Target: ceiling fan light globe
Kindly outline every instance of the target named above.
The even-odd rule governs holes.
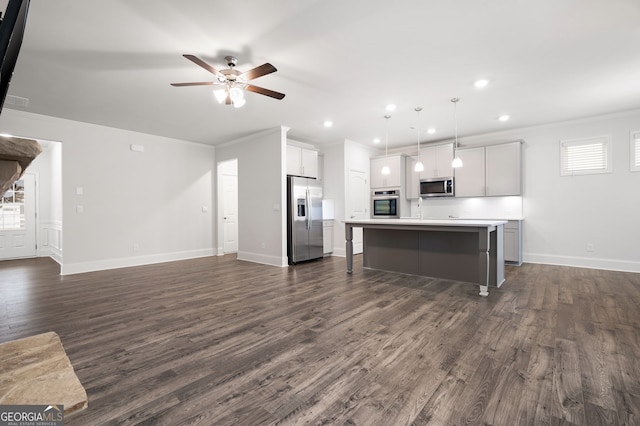
[[[234,103],[240,100],[244,100],[244,95],[243,91],[240,88],[234,87],[230,89],[230,96],[232,100]]]
[[[244,98],[233,101],[233,104],[235,108],[239,108],[245,105],[246,101]]]
[[[415,164],[414,169],[415,172],[420,172],[424,171],[424,166],[422,162],[420,161],[419,161]]]
[[[215,89],[217,90],[213,90],[214,97],[215,97],[218,102],[218,103],[223,104],[227,96],[226,91],[225,89]]]

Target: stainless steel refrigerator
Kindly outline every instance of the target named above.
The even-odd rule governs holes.
[[[288,245],[287,251],[289,264],[293,264],[323,257],[323,233],[322,210],[322,188],[317,180],[303,177],[287,176],[287,215],[288,219],[287,236]]]

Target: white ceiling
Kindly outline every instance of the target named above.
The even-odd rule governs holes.
[[[25,37],[9,94],[30,99],[28,107],[4,106],[30,112],[216,145],[267,128],[286,125],[290,138],[319,145],[351,139],[365,144],[385,135],[384,105],[394,102],[398,107],[389,121],[389,146],[416,142],[416,106],[422,106],[420,125],[423,132],[432,125],[438,133],[420,137],[424,142],[452,137],[454,129],[452,96],[461,97],[458,107],[458,132],[462,136],[640,108],[640,0],[404,0],[400,1],[270,0],[219,1],[197,0],[31,0]],[[252,81],[257,85],[287,94],[282,101],[247,92],[247,105],[239,109],[215,103],[209,86],[175,88],[169,83],[212,80],[212,75],[181,56],[185,53],[195,54],[219,69],[226,68],[223,57],[231,53],[238,58],[237,70],[244,71],[270,61],[279,71]],[[489,78],[490,85],[481,91],[472,85],[477,78]],[[500,114],[510,114],[511,120],[503,124],[496,119]],[[324,119],[334,120],[333,129],[323,128]]]

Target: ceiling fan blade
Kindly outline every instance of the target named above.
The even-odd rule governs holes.
[[[281,100],[285,97],[285,94],[267,89],[253,85],[248,84],[247,86],[246,84],[246,90],[256,93],[264,95]]]
[[[221,83],[213,82],[188,82],[186,83],[171,83],[172,86],[177,87],[192,86],[211,85],[218,85]]]
[[[270,63],[266,63],[262,65],[245,72],[240,75],[240,76],[244,81],[248,81],[274,72],[278,70]]]
[[[201,67],[215,75],[218,76],[224,77],[224,75],[210,65],[205,62],[199,58],[193,55],[188,54],[184,54],[183,56]]]

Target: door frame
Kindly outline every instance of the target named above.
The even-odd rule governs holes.
[[[236,180],[238,177],[238,159],[236,158],[222,161],[217,163],[217,232],[217,255],[221,256],[225,254],[224,249],[225,233],[224,218],[224,189],[222,176],[224,175],[225,165],[232,163],[235,163],[235,170]],[[239,229],[238,217],[236,217],[236,237],[238,240],[238,227]],[[236,200],[238,196],[238,186],[236,182]]]

